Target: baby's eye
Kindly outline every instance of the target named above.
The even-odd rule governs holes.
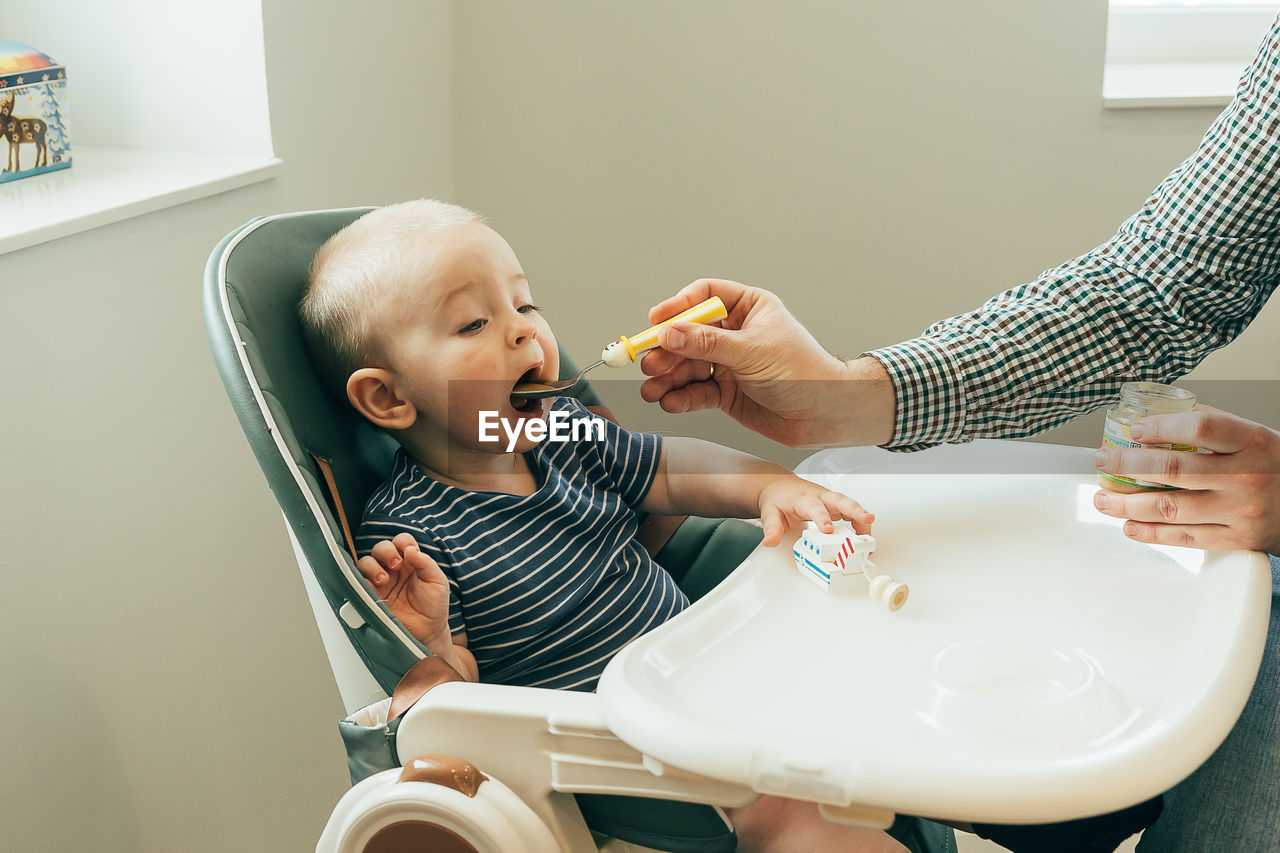
[[[459,333],[474,333],[479,331],[486,325],[487,321],[483,319],[478,319],[460,328]]]
[[[532,304],[525,304],[516,309],[520,313],[528,313],[540,311],[540,307]]]

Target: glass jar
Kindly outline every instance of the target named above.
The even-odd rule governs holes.
[[[1130,438],[1129,428],[1138,419],[1147,416],[1191,411],[1197,403],[1195,393],[1170,385],[1152,382],[1128,382],[1121,385],[1119,401],[1107,412],[1103,434],[1104,446],[1124,448],[1139,447],[1191,452],[1196,452],[1197,448],[1187,445],[1160,443],[1143,444]],[[1162,490],[1177,490],[1173,487],[1125,476],[1107,474],[1099,471],[1097,477],[1100,486],[1113,492],[1134,493]]]

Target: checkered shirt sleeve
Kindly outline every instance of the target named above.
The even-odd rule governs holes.
[[[1117,399],[1120,383],[1132,380],[1170,381],[1194,368],[1210,352],[1231,342],[1257,315],[1280,279],[1280,27],[1278,18],[1227,108],[1210,127],[1195,153],[1159,184],[1142,207],[1107,242],[1080,257],[1045,272],[1034,281],[995,296],[978,309],[934,324],[921,337],[869,353],[883,364],[895,383],[897,410],[894,435],[888,449],[916,450],[940,443],[987,437],[1018,437],[1048,429]]]

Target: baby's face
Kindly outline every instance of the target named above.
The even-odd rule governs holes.
[[[543,401],[517,401],[510,397],[513,386],[521,382],[554,380],[559,376],[558,348],[550,327],[533,304],[528,281],[512,249],[500,235],[479,222],[447,228],[421,245],[420,274],[413,286],[389,301],[381,344],[387,367],[395,376],[400,394],[415,403],[419,418],[412,429],[428,441],[447,440],[452,447],[504,452],[507,442],[481,443],[478,439],[479,412],[489,411],[512,424],[544,414]],[[516,451],[529,450],[534,445],[522,437]]]

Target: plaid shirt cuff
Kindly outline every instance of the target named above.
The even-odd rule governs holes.
[[[884,367],[894,384],[896,408],[893,438],[883,448],[897,452],[917,451],[940,443],[962,441],[966,417],[966,394],[962,377],[944,346],[936,339],[921,337],[862,354],[876,358]]]

